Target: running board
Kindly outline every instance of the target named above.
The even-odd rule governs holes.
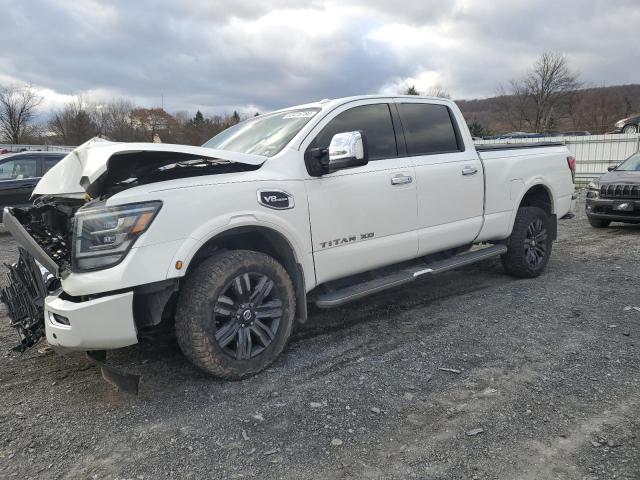
[[[507,249],[506,245],[495,245],[481,249],[461,254],[448,259],[426,263],[422,263],[410,268],[405,268],[382,277],[322,294],[318,296],[315,302],[318,307],[323,308],[337,307],[360,298],[408,283],[425,274],[436,274],[471,264],[506,253]]]

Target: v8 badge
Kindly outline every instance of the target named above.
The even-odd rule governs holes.
[[[262,189],[257,191],[257,195],[258,203],[268,208],[280,210],[290,209],[294,207],[294,201],[293,196],[284,190],[272,189]]]

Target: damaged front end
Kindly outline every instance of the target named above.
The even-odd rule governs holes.
[[[45,335],[43,304],[46,296],[60,289],[60,278],[66,277],[70,271],[71,259],[71,238],[73,215],[84,202],[80,200],[55,201],[46,197],[38,200],[33,207],[23,208],[5,208],[3,216],[5,226],[20,245],[18,262],[5,266],[9,269],[5,279],[5,286],[0,289],[0,300],[7,305],[10,325],[18,331],[19,344],[13,349],[22,352],[36,345]]]
[[[52,275],[38,265],[30,254],[23,249],[19,247],[19,259],[15,264],[6,266],[10,270],[6,275],[6,286],[0,289],[0,300],[6,304],[11,326],[17,330],[19,338],[19,344],[12,349],[21,353],[34,346],[45,336],[44,315],[44,300],[50,290],[56,288],[57,281]]]
[[[235,174],[260,168],[266,157],[190,146],[134,143],[115,143],[96,139],[81,145],[46,173],[34,190],[35,202],[30,208],[8,207],[4,210],[4,225],[19,245],[19,259],[14,265],[7,265],[6,285],[0,291],[0,300],[6,303],[11,324],[18,332],[20,341],[15,350],[23,351],[36,345],[45,335],[45,307],[47,297],[66,295],[60,287],[69,275],[110,268],[125,258],[137,238],[143,234],[161,206],[161,202],[142,197],[139,202],[122,205],[109,200],[122,191],[149,184],[187,178],[214,175]],[[140,285],[133,287],[135,298],[133,312],[138,332],[158,325],[166,317],[165,306],[174,295],[175,285]],[[96,292],[76,301],[88,302],[110,292]],[[59,341],[61,348],[66,343]]]

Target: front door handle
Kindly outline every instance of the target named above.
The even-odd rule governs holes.
[[[469,166],[465,166],[462,170],[462,175],[464,176],[473,175],[477,173],[478,172],[477,168],[476,168]]]
[[[399,185],[408,184],[412,183],[413,179],[411,176],[404,175],[400,174],[402,175],[397,175],[391,178],[391,185]]]

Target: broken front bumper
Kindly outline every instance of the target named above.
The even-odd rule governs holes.
[[[119,348],[136,344],[138,340],[133,314],[133,291],[105,296],[84,301],[77,301],[62,294],[47,296],[44,302],[44,312],[46,336],[49,344],[60,349],[85,351],[90,350],[102,350]]]

